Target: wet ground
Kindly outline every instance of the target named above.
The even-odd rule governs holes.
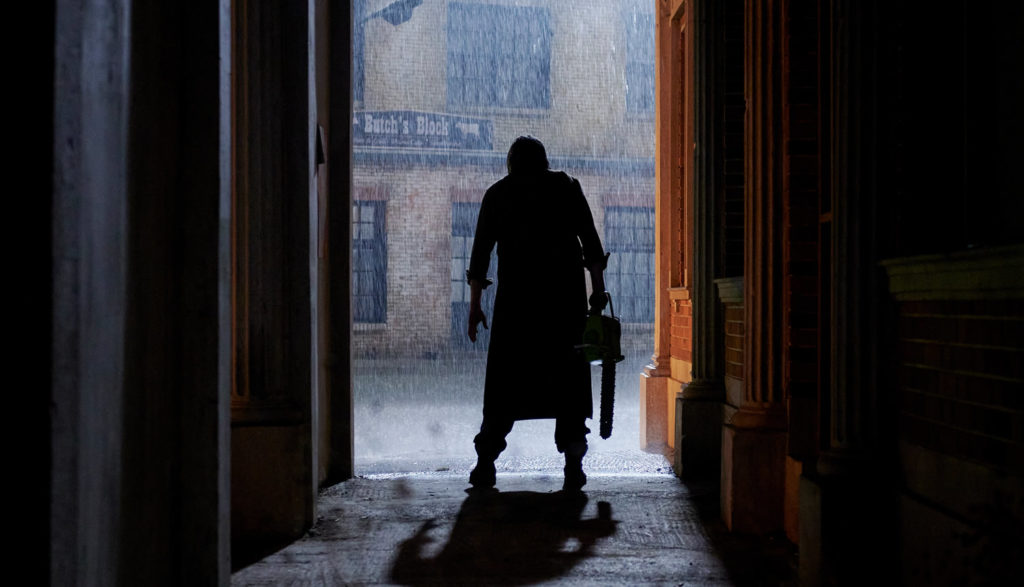
[[[467,494],[465,476],[447,471],[411,474],[385,474],[353,479],[325,490],[319,500],[316,525],[303,539],[233,574],[232,585],[518,585],[535,584],[614,585],[795,586],[795,549],[782,537],[750,538],[727,533],[717,516],[718,489],[713,485],[686,485],[668,473],[592,474],[583,494],[561,493],[561,471],[547,471],[498,473],[497,491]]]
[[[637,347],[618,365],[615,422],[611,438],[601,439],[594,419],[584,466],[589,479],[582,494],[561,493],[563,460],[553,445],[553,421],[518,422],[508,439],[509,447],[497,461],[497,490],[483,493],[468,492],[468,474],[475,461],[472,440],[480,424],[485,357],[479,354],[435,359],[361,359],[356,364],[355,430],[356,478],[323,490],[318,500],[316,523],[304,538],[234,573],[232,585],[376,585],[380,584],[491,585],[560,584],[581,585],[620,585],[795,586],[795,548],[781,536],[753,538],[729,534],[719,520],[717,480],[688,485],[675,477],[665,456],[639,450],[639,376],[651,353]],[[595,412],[599,411],[599,368],[592,368]]]
[[[469,353],[454,357],[443,357],[432,360],[407,358],[357,359],[355,363],[355,449],[357,474],[431,471],[440,468],[465,468],[475,457],[472,441],[481,423],[485,356],[481,353]],[[587,421],[590,429],[588,460],[593,466],[623,472],[659,472],[666,465],[660,455],[649,455],[639,449],[639,381],[644,365],[650,361],[651,352],[639,346],[627,347],[628,357],[617,365],[614,422],[611,438],[599,438],[597,418],[600,408],[600,367],[591,367],[595,418]],[[508,447],[496,463],[499,471],[534,471],[548,468],[562,457],[554,450],[554,420],[518,421],[508,439]]]

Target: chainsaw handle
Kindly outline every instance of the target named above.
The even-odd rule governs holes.
[[[590,315],[600,315],[606,305],[610,308],[611,318],[615,318],[614,308],[611,295],[608,291],[604,291],[600,292],[594,292],[590,297]]]
[[[590,315],[600,315],[607,303],[608,296],[606,291],[594,291],[589,298]]]

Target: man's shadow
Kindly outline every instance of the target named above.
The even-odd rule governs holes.
[[[414,535],[401,544],[392,568],[391,580],[403,584],[475,583],[498,584],[525,584],[562,576],[590,555],[596,540],[613,535],[617,523],[611,519],[611,506],[606,502],[599,502],[597,518],[580,519],[588,499],[584,493],[491,492],[473,493],[464,501],[447,542],[436,556],[424,557],[424,549],[432,540],[428,533],[438,525],[433,519],[425,522]]]

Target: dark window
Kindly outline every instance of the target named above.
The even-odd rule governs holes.
[[[626,36],[626,103],[628,112],[652,113],[654,109],[655,95],[655,65],[654,52],[655,32],[653,15],[635,10],[627,11]]]
[[[605,242],[607,250],[610,254],[605,275],[606,287],[612,296],[616,314],[622,322],[649,323],[654,321],[654,209],[650,207],[616,207],[605,208]]]
[[[449,106],[486,106],[524,108],[548,108],[550,104],[550,69],[551,33],[548,8],[520,7],[451,3],[448,8],[447,41],[447,99]]]
[[[474,240],[474,234],[481,204],[469,202],[454,202],[452,206],[451,259],[451,309],[452,341],[457,346],[472,345],[467,336],[470,289],[467,283],[466,276]],[[497,270],[497,260],[496,251],[492,250],[488,273],[495,284],[485,289],[482,296],[481,305],[489,321],[492,317],[492,313]],[[490,331],[479,329],[477,346],[482,349],[486,347]]]
[[[385,225],[385,201],[356,201],[353,206],[353,232],[352,285],[354,322],[379,323],[386,321],[387,280],[386,238]]]

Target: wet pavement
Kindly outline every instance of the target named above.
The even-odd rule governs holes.
[[[482,352],[433,359],[407,358],[357,359],[355,363],[354,433],[357,474],[429,470],[424,463],[436,463],[450,459],[471,459],[475,457],[472,440],[479,429],[482,417],[483,385],[486,361]],[[611,438],[599,438],[597,418],[600,408],[600,367],[591,367],[595,418],[589,421],[589,457],[626,459],[630,454],[639,462],[645,462],[639,447],[639,380],[644,367],[650,359],[650,352],[639,343],[625,346],[626,359],[617,365],[614,422]],[[554,420],[518,421],[508,437],[508,447],[502,455],[509,471],[521,466],[535,469],[561,457],[554,448]]]
[[[615,472],[612,459],[584,461],[590,479],[582,494],[561,493],[561,470],[535,463],[535,470],[507,472],[508,467],[499,469],[496,492],[467,492],[465,462],[434,463],[434,470],[415,473],[381,473],[358,477],[324,490],[319,499],[316,524],[304,538],[232,575],[232,585],[376,585],[380,584],[485,585],[563,584],[578,585],[728,585],[795,586],[795,549],[781,536],[754,538],[729,534],[718,519],[718,492],[715,484],[684,484],[667,471]],[[651,455],[651,465],[664,457]]]
[[[728,533],[719,519],[717,483],[684,483],[673,476],[668,458],[639,450],[639,376],[650,355],[635,347],[617,371],[615,426],[609,440],[598,437],[596,420],[590,420],[589,451],[583,462],[589,480],[582,494],[566,495],[561,491],[563,459],[553,445],[553,420],[517,422],[497,463],[497,490],[481,494],[468,492],[468,474],[475,462],[472,441],[480,423],[485,359],[481,354],[432,359],[361,359],[356,362],[355,432],[356,478],[323,490],[318,500],[316,523],[304,538],[233,573],[232,585],[371,585],[386,584],[487,585],[561,584],[582,585],[730,585],[795,586],[795,548],[782,536],[746,538]],[[599,408],[599,368],[592,369],[595,416]]]

